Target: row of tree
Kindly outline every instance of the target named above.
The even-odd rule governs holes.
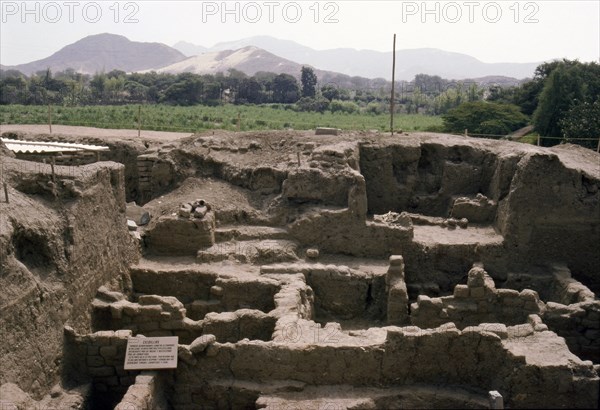
[[[389,112],[391,83],[387,81],[351,79],[356,88],[344,88],[331,81],[320,85],[316,73],[309,67],[303,67],[298,79],[292,75],[260,72],[250,77],[235,69],[229,70],[227,74],[219,73],[213,75],[145,73],[127,73],[116,70],[91,76],[75,72],[71,69],[56,73],[49,70],[42,71],[28,77],[17,71],[12,70],[0,72],[0,104],[47,105],[109,105],[132,104],[215,105],[223,103],[248,104],[280,103],[287,104],[296,103],[299,110],[322,112],[327,110],[352,112],[357,110],[377,114]],[[420,74],[411,82],[401,82],[397,88],[396,105],[398,112],[437,115],[442,114],[464,102],[482,100],[485,89],[475,84],[452,83],[439,77]]]
[[[298,79],[291,75],[260,72],[250,77],[235,69],[213,75],[145,73],[127,73],[116,70],[91,76],[68,70],[54,74],[49,69],[28,77],[17,71],[0,71],[0,104],[42,104],[65,105],[126,104],[135,103],[189,105],[203,104],[214,105],[225,103],[246,104],[260,104],[271,103],[294,104],[290,107],[298,111],[363,113],[380,114],[389,112],[391,82],[352,78],[356,88],[344,88],[332,83],[320,84],[315,72],[309,67],[303,67]],[[483,86],[469,81],[455,82],[424,74],[417,75],[413,81],[397,83],[396,113],[415,113],[444,116],[446,132],[462,132],[467,128],[471,133],[504,135],[528,123],[533,124],[544,145],[553,145],[567,140],[594,148],[600,133],[600,66],[596,63],[562,60],[542,64],[537,67],[533,79],[517,86]]]
[[[231,70],[227,76],[220,73],[213,75],[199,75],[188,73],[175,75],[152,72],[128,74],[122,71],[116,70],[91,76],[70,69],[54,74],[49,69],[27,77],[17,71],[11,70],[2,72],[0,79],[0,104],[13,104],[98,105],[108,105],[137,103],[187,105],[205,104],[214,105],[222,102],[261,103],[269,102],[280,103],[291,103],[300,98],[300,88],[296,79],[292,76],[284,74],[262,73],[249,77],[239,71]]]

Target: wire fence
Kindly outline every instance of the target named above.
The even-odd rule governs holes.
[[[588,137],[567,138],[567,137],[544,137],[537,135],[537,145],[541,147],[541,140],[557,140],[562,142],[567,143],[574,141],[589,141],[598,142],[596,152],[600,153],[600,138]],[[494,139],[505,139],[509,138],[512,134],[483,134],[469,133],[467,128],[464,133],[464,136],[468,137],[472,137]],[[457,135],[463,135],[461,134],[454,134]]]

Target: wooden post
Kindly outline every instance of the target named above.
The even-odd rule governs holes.
[[[141,104],[138,108],[138,137],[140,137],[141,133]]]
[[[467,137],[468,137],[468,129],[465,129],[465,131],[464,136]]]
[[[394,34],[393,41],[393,56],[392,79],[392,88],[391,92],[390,111],[390,125],[391,135],[394,136],[394,116],[395,94],[395,79],[396,57],[396,34]]]
[[[52,134],[52,109],[50,103],[48,106],[48,117],[49,133]]]
[[[540,146],[541,140],[540,134],[539,136],[538,134],[537,141],[537,146]]]
[[[238,112],[237,121],[237,129],[238,133],[240,131],[241,121],[241,114],[242,113]]]
[[[298,167],[302,166],[301,165],[301,161],[300,152],[297,152],[297,157]]]
[[[6,203],[9,203],[9,198],[8,194],[7,183],[5,182],[3,182],[3,186],[4,192]]]

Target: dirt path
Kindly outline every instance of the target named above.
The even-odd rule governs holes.
[[[62,135],[88,137],[94,137],[106,139],[116,138],[123,139],[138,140],[138,134],[137,130],[120,129],[106,129],[89,127],[57,125],[52,125],[52,133]],[[149,131],[141,130],[141,138],[145,140],[150,140],[160,142],[168,142],[178,140],[192,135],[192,133]],[[23,125],[19,124],[3,125],[0,125],[0,134],[7,132],[21,132],[31,134],[49,134],[49,127],[46,125]]]

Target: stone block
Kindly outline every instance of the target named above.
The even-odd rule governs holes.
[[[417,304],[421,306],[428,306],[432,305],[430,296],[424,295],[419,295],[417,299]]]
[[[105,362],[102,356],[87,356],[86,358],[86,362],[87,366],[92,367],[101,367],[105,365]]]
[[[122,310],[122,305],[112,304],[110,306],[111,315],[113,319],[121,319],[123,311]]]
[[[178,215],[183,218],[190,218],[192,214],[192,208],[191,204],[181,204],[178,213]]]
[[[390,266],[400,266],[404,267],[404,261],[403,256],[399,255],[393,255],[389,257],[389,262]]]
[[[155,372],[150,372],[146,371],[141,374],[140,374],[135,377],[135,384],[138,385],[153,385],[155,380],[156,374]]]
[[[530,314],[527,319],[528,323],[532,325],[533,326],[543,323],[541,318],[538,315],[534,314]]]
[[[467,285],[456,285],[454,289],[454,297],[457,298],[468,298],[469,296],[469,289]]]
[[[117,352],[117,347],[113,345],[114,346],[102,346],[99,351],[100,355],[106,359],[107,358],[112,358],[116,356]]]
[[[97,346],[106,346],[110,345],[110,341],[115,335],[113,331],[99,331],[91,335],[92,339],[92,343]]]
[[[137,316],[140,312],[141,308],[139,304],[130,303],[132,304],[127,304],[123,306],[123,311],[126,315],[131,316]]]
[[[136,231],[138,226],[137,225],[133,220],[127,220],[127,226],[129,231]]]
[[[509,297],[510,298],[506,298],[502,299],[502,303],[504,306],[511,307],[521,307],[525,304],[523,300],[519,298]]]
[[[497,391],[490,391],[489,394],[489,408],[492,409],[504,409],[504,403],[502,395]]]
[[[320,254],[318,249],[314,248],[310,248],[306,250],[306,257],[310,259],[318,259]]]
[[[163,311],[162,306],[158,305],[150,305],[146,306],[141,306],[140,309],[140,315],[144,316],[148,318],[154,318],[159,319],[162,312]]]
[[[529,289],[523,289],[525,290],[521,291],[519,295],[524,301],[529,302],[536,303],[539,301],[539,297],[537,292],[533,290]]]
[[[515,290],[511,289],[497,289],[497,295],[503,300],[505,299],[516,298],[519,296],[519,292]]]
[[[215,286],[217,285],[210,287],[210,293],[215,296],[222,296],[224,291],[223,292],[223,288],[220,286]]]
[[[322,127],[317,127],[315,131],[315,135],[332,135],[336,136],[340,134],[341,130],[336,128]]]
[[[483,287],[471,287],[470,290],[470,295],[471,297],[476,299],[480,299],[485,297],[485,288]]]
[[[481,323],[479,326],[482,330],[493,333],[497,335],[502,339],[504,339],[508,338],[508,333],[506,325],[499,323]]]
[[[207,334],[197,338],[190,344],[189,349],[193,354],[196,354],[205,351],[208,347],[216,342],[216,337],[211,334]]]
[[[189,350],[189,346],[185,345],[178,345],[178,358],[182,361],[192,366],[196,365],[197,361],[194,357],[193,353]]]
[[[524,324],[523,324],[512,326],[507,328],[509,338],[513,338],[526,337],[531,335],[535,332],[534,331],[533,327],[528,323]]]
[[[469,271],[468,276],[468,282],[467,284],[469,288],[477,287],[481,287],[485,286],[485,276],[487,275],[483,268],[478,267],[474,267]]]

